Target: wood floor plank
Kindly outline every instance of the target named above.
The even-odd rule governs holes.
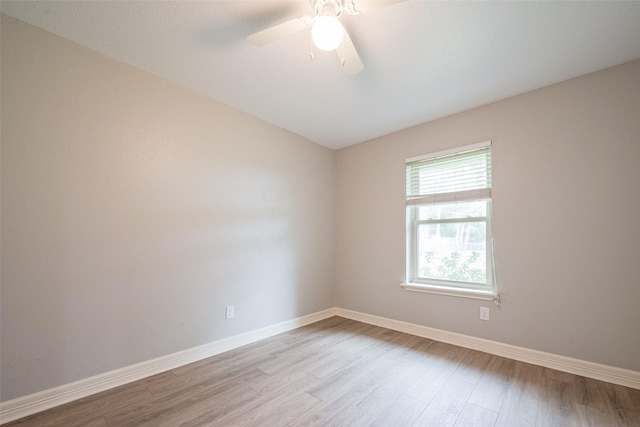
[[[574,396],[571,388],[571,384],[543,374],[540,380],[540,398],[536,425],[540,427],[549,426],[564,426],[568,427],[573,426],[578,427],[578,414],[576,408]]]
[[[480,380],[488,365],[491,358],[490,354],[474,350],[470,350],[460,362],[457,368],[453,374],[454,379],[455,378],[461,379],[472,384],[477,384]]]
[[[604,383],[606,394],[611,407],[617,416],[617,421],[620,426],[632,426],[636,427],[640,426],[640,396],[640,390],[635,390],[625,387],[608,383]]]
[[[469,402],[495,412],[499,412],[505,395],[513,378],[516,365],[515,361],[497,356],[491,356],[489,363],[484,373],[481,377],[476,387],[469,400]]]
[[[261,427],[267,426],[286,425],[298,419],[303,415],[319,405],[321,401],[307,393],[300,392],[282,399],[282,403],[277,403],[277,409],[272,409],[260,416],[255,417],[252,421],[246,424],[246,426]],[[232,424],[235,426],[244,424]]]
[[[296,342],[270,354],[276,358],[257,365],[260,369],[269,374],[274,374],[286,369],[289,370],[313,364],[319,369],[318,364],[337,368],[326,360],[339,357],[345,341],[350,341],[346,348],[351,348],[353,353],[358,342],[366,336],[366,330],[377,330],[370,325],[365,325],[352,321],[341,324],[334,324],[330,333],[323,331],[313,331],[314,335],[307,334],[303,343]],[[316,371],[316,376],[323,375]]]
[[[358,325],[346,323],[348,324],[335,324],[325,330],[314,328],[308,328],[298,336],[296,340],[290,341],[284,341],[282,346],[279,349],[268,352],[277,358],[287,358],[292,355],[300,355],[298,356],[313,355],[319,351],[322,352],[342,341],[348,340],[352,335],[350,329],[354,328]],[[261,368],[266,372],[269,372],[266,368]]]
[[[398,427],[406,427],[413,426],[415,422],[423,411],[425,410],[427,405],[422,402],[402,394],[401,396],[385,409],[371,425],[373,427],[387,427],[391,426]]]
[[[257,365],[260,369],[269,374],[275,374],[286,370],[297,369],[308,366],[312,363],[317,363],[328,358],[334,357],[335,348],[343,341],[349,339],[345,336],[336,336],[334,340],[322,339],[315,343],[309,343],[304,346],[296,346],[288,351],[280,354],[273,354],[275,357]]]
[[[297,369],[293,369],[272,375],[267,375],[263,380],[252,381],[250,387],[261,395],[267,395],[283,389],[291,384],[298,383],[301,379],[306,389],[320,382],[317,378],[303,370]]]
[[[398,360],[398,366],[401,367],[403,375],[414,378],[418,378],[424,375],[425,369],[432,365],[435,361],[431,348],[435,345],[434,341],[422,338],[418,338],[418,340],[410,342],[408,345],[400,348],[396,347],[395,352],[389,355]]]
[[[244,374],[253,371],[257,374],[262,373],[252,368],[253,363],[249,363],[233,366],[219,366],[211,367],[210,370],[199,370],[195,373],[182,375],[166,380],[160,383],[155,383],[147,387],[154,396],[158,397],[169,394],[175,394],[177,391],[191,388],[200,384],[206,384],[210,387],[220,383],[232,381],[237,378],[244,378]],[[260,361],[268,359],[270,356],[264,355],[252,360],[254,361]],[[248,379],[255,380],[256,376],[249,376]]]
[[[333,317],[114,389],[78,400],[7,424],[2,427],[61,426],[67,427],[196,426],[364,426],[399,427],[406,426],[467,426],[471,427],[518,426],[640,427],[640,391],[520,362],[338,317]]]
[[[521,362],[516,362],[516,367],[514,379],[510,384],[504,399],[495,425],[500,427],[535,426],[537,417],[539,401],[539,390],[542,371],[541,367]]]
[[[389,360],[382,357],[369,358],[363,366],[351,366],[344,369],[349,371],[350,381],[340,381],[337,388],[332,378],[325,380],[321,388],[312,388],[306,391],[325,402],[315,411],[308,414],[300,419],[289,424],[293,426],[321,426],[333,424],[337,425],[342,424],[334,418],[344,416],[352,406],[356,405],[374,390],[383,384],[387,376],[385,368],[389,366]],[[336,375],[340,375],[339,371]]]
[[[361,358],[354,363],[340,370],[325,378],[316,386],[308,388],[307,391],[318,398],[324,401],[332,401],[348,392],[365,379],[366,380],[379,377],[385,368],[389,366],[389,361],[383,357],[378,357],[377,353],[372,353]]]
[[[251,368],[258,364],[266,362],[267,360],[275,358],[271,353],[267,352],[260,348],[238,353],[234,353],[233,357],[224,354],[219,357],[213,357],[174,369],[173,372],[176,377],[196,376],[204,374],[209,374],[213,372],[222,372],[232,370],[236,371]]]
[[[260,425],[284,425],[297,419],[314,407],[319,405],[322,401],[304,391],[305,388],[321,380],[306,374],[306,377],[302,377],[278,389],[266,394],[244,406],[236,408],[210,425],[222,426],[229,426]],[[210,423],[202,417],[195,421]]]
[[[455,423],[454,427],[494,427],[498,415],[499,414],[471,403],[467,403],[463,409]]]
[[[605,387],[605,383],[603,382],[583,377],[574,377],[574,387],[577,403],[585,406],[592,407],[597,409],[606,410],[610,408],[610,404],[607,400],[607,393]]]
[[[346,408],[332,420],[342,425],[355,427],[360,426],[369,426],[387,410],[403,392],[409,388],[415,380],[406,376],[390,374],[386,376],[380,384],[374,387],[359,401]]]
[[[638,391],[592,379],[576,376],[573,381],[576,405],[581,424],[587,426],[605,425],[618,426],[640,426],[640,406],[636,404],[634,396]]]
[[[252,402],[260,396],[256,392],[248,387],[241,387],[220,394],[214,399],[201,400],[195,403],[189,405],[178,411],[163,412],[161,416],[154,416],[152,419],[146,418],[132,425],[140,427],[150,427],[195,426],[210,425],[212,421],[223,417],[235,409]]]
[[[108,425],[118,426],[139,425],[156,422],[160,423],[162,419],[175,413],[186,412],[188,408],[200,402],[208,402],[214,399],[218,401],[220,397],[232,393],[239,388],[246,388],[249,395],[259,396],[259,394],[245,386],[251,379],[262,378],[265,374],[258,370],[253,370],[237,377],[224,381],[199,382],[190,387],[178,390],[171,394],[167,394],[137,403],[106,414],[105,418]]]
[[[427,408],[415,422],[414,426],[441,427],[453,426],[460,415],[467,402],[469,397],[473,391],[474,385],[457,378],[451,377],[440,391],[437,396],[433,398]]]
[[[395,358],[402,359],[407,357],[415,346],[422,343],[431,343],[434,341],[404,333],[392,331],[395,333],[391,337],[391,339],[387,341],[387,347],[388,355]]]
[[[108,411],[125,407],[129,405],[144,402],[152,396],[145,386],[136,382],[97,394],[63,405],[48,410],[9,424],[24,427],[51,427],[66,426],[70,427],[83,426],[97,418],[102,418],[100,415]],[[96,422],[100,423],[99,419]]]
[[[352,364],[356,361],[364,357],[367,353],[375,350],[372,344],[361,340],[353,342],[353,345],[346,345],[336,349],[335,353],[310,367],[308,371],[311,374],[319,378],[326,378],[331,375]]]
[[[436,343],[428,348],[431,361],[428,367],[425,367],[421,376],[411,388],[407,391],[407,395],[428,404],[435,398],[456,370],[460,362],[469,350],[441,343]]]

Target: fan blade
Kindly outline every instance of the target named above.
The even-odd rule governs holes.
[[[361,1],[355,0],[355,8],[359,11],[363,13],[372,10],[392,5],[398,3],[406,1],[407,0],[359,0]]]
[[[363,70],[363,64],[351,39],[345,28],[342,44],[336,50],[336,51],[344,69],[347,74],[352,75],[357,74]]]
[[[262,46],[269,43],[300,31],[311,26],[311,18],[307,16],[296,18],[263,30],[253,34],[247,37],[247,40],[255,45]]]

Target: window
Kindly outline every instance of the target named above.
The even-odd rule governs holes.
[[[491,143],[486,142],[439,153],[408,159],[406,165],[407,246],[407,283],[403,284],[404,289],[416,290],[486,299],[497,299],[494,276],[491,226]]]

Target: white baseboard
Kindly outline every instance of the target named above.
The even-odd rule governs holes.
[[[5,423],[100,392],[151,376],[172,369],[210,357],[293,329],[331,317],[335,315],[335,309],[332,308],[238,335],[126,367],[108,372],[50,389],[0,403],[0,424]]]
[[[315,313],[228,338],[112,371],[8,401],[0,403],[0,425],[57,406],[194,362],[309,324],[337,315],[346,318],[402,332],[541,366],[633,388],[640,389],[640,372],[623,369],[497,342],[391,319],[340,308],[332,308]]]
[[[344,309],[336,308],[335,312],[338,316],[418,336],[496,355],[565,372],[608,382],[640,390],[640,372],[619,368],[539,351],[502,343],[432,328]]]

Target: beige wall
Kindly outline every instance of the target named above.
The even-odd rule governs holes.
[[[640,60],[462,113],[338,151],[336,169],[336,305],[340,307],[567,356],[640,371],[640,189]],[[404,278],[405,256],[404,158],[486,140],[493,140],[493,195],[495,253],[498,287],[503,300],[501,310],[489,302],[405,291],[398,286]],[[491,307],[491,321],[479,321],[479,306]]]
[[[155,77],[3,16],[2,20],[1,95],[2,308],[1,317],[2,400],[6,400],[332,307],[333,303],[332,253],[334,152],[302,138],[194,94]],[[236,319],[224,321],[224,306],[235,304]]]

